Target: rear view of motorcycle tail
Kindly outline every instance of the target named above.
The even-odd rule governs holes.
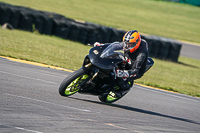
[[[129,90],[125,91],[121,96],[118,96],[115,92],[120,89],[120,87],[117,82],[116,73],[116,66],[120,67],[124,67],[124,56],[122,52],[120,51],[123,51],[123,46],[122,44],[118,42],[114,42],[114,43],[107,45],[100,46],[91,48],[88,55],[85,56],[82,67],[78,70],[72,73],[64,79],[59,88],[59,94],[66,97],[70,96],[76,93],[93,95],[98,97],[101,102],[110,103],[112,103],[120,99],[129,92]],[[154,64],[149,64],[149,69]],[[133,82],[129,84],[132,86]]]

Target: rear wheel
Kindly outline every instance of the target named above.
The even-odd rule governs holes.
[[[78,86],[88,77],[87,73],[86,75],[81,67],[80,69],[72,73],[67,77],[64,79],[59,88],[59,94],[62,96],[69,96],[74,94],[79,91]]]
[[[105,93],[99,96],[99,100],[102,102],[108,103],[112,103],[115,102],[120,99],[129,92],[130,89],[126,91],[125,91],[121,94],[122,95],[118,97],[115,92],[116,90],[120,89],[117,85],[115,88],[115,91],[110,91],[109,93]]]
[[[117,101],[119,99],[115,94],[114,92],[110,91],[109,94],[104,95],[100,95],[99,98],[100,101],[102,102],[111,103]]]
[[[110,91],[109,94],[103,94],[99,96],[99,100],[102,102],[108,103],[112,103],[120,99],[118,96],[117,98],[117,96],[114,92]]]

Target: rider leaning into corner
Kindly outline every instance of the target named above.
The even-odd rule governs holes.
[[[126,65],[126,70],[121,70],[118,68],[117,67],[116,72],[117,82],[118,82],[121,89],[116,90],[115,94],[119,97],[120,97],[132,87],[134,80],[141,78],[145,72],[148,55],[148,45],[146,41],[142,39],[138,31],[136,30],[132,30],[125,33],[125,35],[123,37],[124,49],[124,53],[127,64]],[[94,47],[104,45],[97,42],[95,44],[94,42]]]

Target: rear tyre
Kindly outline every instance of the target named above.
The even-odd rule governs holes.
[[[111,91],[107,94],[103,94],[99,96],[98,97],[101,102],[110,103],[112,103],[120,99],[121,98],[117,97],[115,93]]]
[[[59,88],[59,94],[62,96],[69,96],[74,94],[79,91],[78,87],[80,83],[81,83],[88,77],[87,73],[86,75],[81,67],[80,69],[72,73],[67,77],[63,80]]]
[[[119,96],[117,95],[115,91],[111,91],[108,93],[106,93],[102,94],[98,97],[101,102],[110,103],[116,102],[116,101],[120,99],[127,94],[130,90],[130,89],[126,91],[125,91]],[[120,89],[117,85],[116,88],[117,90]]]

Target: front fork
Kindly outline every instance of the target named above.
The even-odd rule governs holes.
[[[92,86],[95,86],[95,83],[93,81],[97,76],[99,72],[98,68],[95,74],[94,72],[94,75],[89,79],[90,80],[85,83],[88,84],[92,84]]]
[[[87,91],[93,89],[96,85],[96,81],[95,81],[99,72],[99,69],[98,69],[94,67],[92,69],[89,67],[92,67],[92,64],[90,63],[88,64],[87,64],[84,66],[82,67],[86,70],[85,72],[88,76],[85,80],[85,81],[81,83],[79,87],[80,91]]]

